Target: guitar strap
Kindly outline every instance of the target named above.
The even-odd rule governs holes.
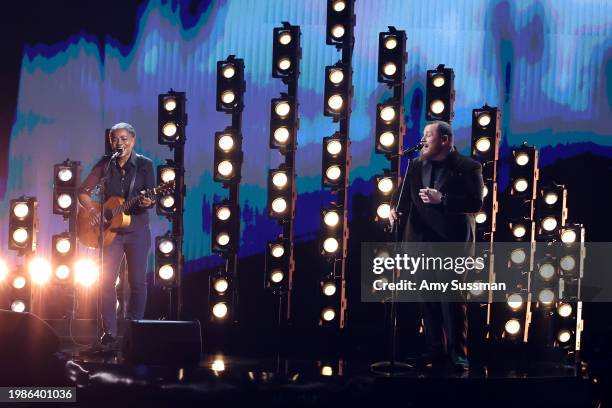
[[[135,169],[134,174],[130,183],[130,186],[128,192],[127,198],[129,199],[133,190],[135,184],[135,180],[137,176],[138,172],[138,165],[140,157],[140,155],[136,153],[133,154],[136,154],[136,165]]]

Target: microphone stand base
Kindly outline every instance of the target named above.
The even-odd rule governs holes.
[[[380,375],[387,377],[403,377],[415,374],[414,373],[414,367],[411,365],[406,363],[394,361],[380,361],[382,362],[377,362],[370,365],[370,371],[375,374]]]

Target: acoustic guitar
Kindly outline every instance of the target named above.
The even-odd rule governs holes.
[[[104,214],[103,245],[107,246],[111,244],[116,236],[117,230],[128,227],[131,222],[131,216],[125,213],[137,206],[140,195],[154,199],[161,195],[165,195],[173,192],[175,188],[175,183],[173,179],[172,181],[160,184],[159,186],[146,190],[139,195],[127,200],[122,197],[114,196],[107,199],[104,204]],[[89,212],[82,209],[78,213],[77,220],[77,234],[81,243],[86,246],[92,248],[97,248],[99,244],[100,228],[99,220],[100,216],[100,203],[91,202],[96,211]]]

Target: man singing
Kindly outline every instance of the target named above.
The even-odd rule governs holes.
[[[469,245],[475,243],[475,223],[473,213],[479,211],[482,205],[483,181],[481,164],[458,153],[454,147],[452,129],[448,123],[441,121],[434,121],[426,125],[422,139],[423,147],[420,157],[413,162],[407,172],[406,187],[399,203],[397,212],[393,209],[389,218],[392,224],[405,215],[405,224],[403,238],[404,242],[465,242]],[[423,357],[423,363],[444,364],[450,362],[455,370],[464,371],[470,369],[467,357],[467,331],[466,304],[462,302],[447,302],[422,302],[421,307],[425,330],[427,350]]]
[[[117,334],[117,296],[115,287],[122,258],[125,254],[127,263],[130,298],[127,314],[128,319],[136,320],[144,317],[147,293],[146,282],[146,270],[151,241],[148,211],[155,203],[152,199],[141,195],[137,208],[131,212],[131,223],[127,228],[117,230],[117,235],[110,245],[104,247],[103,254],[104,265],[102,269],[100,298],[102,313],[103,333],[100,341],[103,346],[114,346]],[[135,143],[136,133],[134,127],[128,123],[120,122],[111,128],[109,138],[113,152],[122,152],[109,164],[110,157],[106,156],[99,161],[79,188],[79,200],[85,211],[91,212],[92,217],[99,217],[98,210],[92,206],[92,195],[99,191],[99,182],[108,167],[103,197],[96,197],[103,202],[114,195],[127,199],[137,196],[140,191],[155,187],[153,164],[151,160],[133,151]]]

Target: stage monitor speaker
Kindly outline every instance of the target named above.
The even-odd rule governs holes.
[[[60,350],[60,339],[51,327],[37,316],[26,312],[22,313],[4,310],[0,310],[0,368],[0,382],[3,386],[20,384],[25,386],[28,381],[30,385],[36,384],[48,377],[52,377],[58,361],[54,354]]]
[[[134,364],[179,365],[198,365],[201,359],[202,345],[200,321],[169,321],[147,320],[136,320],[128,322],[128,326],[123,339],[123,355],[127,362]]]

